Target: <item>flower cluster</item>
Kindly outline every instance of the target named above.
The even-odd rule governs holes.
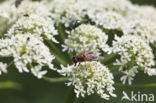
[[[155,23],[154,23],[151,21],[149,20],[140,19],[136,20],[132,21],[134,22],[129,22],[128,25],[124,26],[123,28],[124,28],[123,30],[124,34],[128,34],[135,35],[142,37],[142,39],[143,39],[149,43],[154,43],[152,42],[156,41],[156,27]]]
[[[46,74],[47,70],[43,70],[43,66],[47,66],[51,69],[55,70],[53,65],[52,62],[55,57],[55,56],[51,54],[48,47],[44,44],[43,39],[45,37],[53,42],[58,43],[54,36],[58,34],[57,31],[54,26],[54,22],[49,18],[50,12],[50,11],[43,2],[33,2],[29,0],[25,0],[20,3],[16,8],[15,3],[10,0],[1,4],[2,9],[0,9],[0,16],[4,18],[8,19],[9,23],[13,24],[9,30],[5,35],[4,33],[4,39],[0,39],[0,56],[13,56],[13,60],[16,67],[19,71],[20,72],[29,72],[31,71],[36,77],[40,78],[44,75]],[[1,63],[1,67],[0,71],[2,72],[6,72],[7,70],[7,64]],[[6,6],[11,5],[9,8]]]
[[[113,64],[116,66],[118,66],[119,71],[123,72],[124,74],[125,75],[121,77],[121,81],[125,84],[125,83],[128,78],[128,83],[131,84],[131,82],[138,71],[139,70],[144,70],[144,72],[150,71],[151,68],[154,64],[154,57],[151,49],[147,43],[139,37],[130,35],[125,35],[120,38],[116,36],[115,39],[117,41],[113,41],[113,45],[112,50],[113,53],[118,53],[120,55],[120,59],[117,59],[115,63]]]
[[[95,61],[91,62],[82,63],[81,65],[77,67],[73,65],[65,67],[61,65],[62,69],[57,71],[62,75],[67,76],[69,78],[69,82],[67,84],[68,86],[72,85],[76,88],[74,90],[75,92],[77,97],[79,97],[81,95],[83,98],[86,94],[90,95],[94,93],[100,94],[101,98],[108,100],[111,98],[109,97],[116,97],[116,96],[113,92],[114,88],[115,89],[112,85],[114,84],[113,77],[113,76],[110,72],[107,67],[106,67],[100,63]]]
[[[18,33],[23,33],[27,32],[33,34],[37,37],[40,38],[42,34],[43,35],[47,36],[48,39],[54,41],[52,42],[58,43],[56,39],[55,40],[54,36],[57,35],[57,31],[55,29],[53,21],[52,21],[48,18],[41,17],[37,15],[29,15],[31,16],[27,17],[24,16],[19,19],[18,20],[10,29],[6,35],[5,33],[5,36],[10,37],[13,35],[20,34]]]
[[[8,23],[10,23],[14,22],[17,18],[16,7],[13,5],[11,4],[13,3],[12,0],[8,0],[10,1],[7,0],[7,1],[3,3],[1,4],[0,5],[0,17],[4,18],[8,20]]]
[[[95,25],[99,25],[106,29],[120,29],[124,26],[125,22],[124,18],[119,14],[115,12],[109,11],[109,12],[104,11],[102,12],[96,13],[96,15],[90,14],[92,13],[88,14],[90,19],[94,22],[97,24]]]
[[[33,2],[29,0],[22,0],[20,4],[19,4],[17,8],[15,5],[15,1],[9,0],[7,0],[7,1],[1,4],[0,7],[0,17],[2,17],[8,19],[9,23],[15,22],[16,20],[22,16],[28,14],[26,15],[31,15],[31,14],[40,16],[45,17],[49,16],[50,14],[50,9],[49,9],[45,6],[44,2]]]
[[[30,0],[23,0],[19,6],[18,5],[17,12],[19,16],[23,16],[25,14],[31,15],[31,14],[35,15],[34,14],[42,17],[46,17],[50,15],[50,10],[46,5],[44,2],[39,2],[35,1],[33,2]]]
[[[51,15],[54,19],[56,22],[57,23],[62,23],[66,25],[68,25],[68,24],[71,20],[76,19],[82,20],[83,17],[85,17],[86,11],[85,11],[87,7],[86,7],[85,3],[86,4],[88,3],[84,0],[53,0],[50,5],[52,13],[51,14]]]
[[[107,38],[107,36],[104,32],[95,26],[83,24],[81,25],[74,30],[70,32],[72,33],[70,34],[69,34],[67,39],[65,39],[65,45],[61,45],[64,47],[63,50],[64,51],[68,50],[68,52],[73,52],[73,51],[78,53],[82,51],[88,51],[93,52],[99,54],[100,54],[99,51],[101,49],[105,52],[109,52],[110,50],[107,44],[106,44],[108,36]]]
[[[125,18],[130,21],[142,19],[147,20],[149,20],[153,22],[156,22],[156,17],[155,19],[156,13],[156,9],[155,8],[151,6],[146,6],[148,5],[144,6],[136,5],[132,5],[130,9],[126,12]]]
[[[31,70],[33,74],[39,78],[40,78],[47,72],[46,70],[42,70],[43,66],[47,66],[51,69],[55,70],[53,65],[52,62],[55,57],[52,55],[51,54],[48,48],[39,40],[32,35],[31,34],[27,34],[21,35],[22,34],[18,34],[14,36],[13,36],[9,39],[0,40],[0,45],[1,43],[0,50],[0,55],[3,56],[7,56],[12,55],[14,58],[14,63],[16,67],[19,71],[20,72],[29,72]],[[1,71],[3,71],[4,72],[6,67],[5,64],[1,65]]]

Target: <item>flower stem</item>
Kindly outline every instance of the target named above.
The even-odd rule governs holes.
[[[56,57],[56,58],[58,61],[59,62],[63,64],[68,64],[68,62],[66,61],[68,61],[63,54],[64,53],[61,53],[59,49],[48,39],[44,34],[43,37],[45,41],[50,49],[50,50]]]
[[[13,59],[7,66],[8,69],[14,62]]]
[[[65,102],[66,103],[74,103],[76,99],[76,94],[74,92],[74,87],[72,86],[69,91],[68,96],[67,94],[67,98]]]
[[[59,63],[60,64],[62,64],[65,65],[69,63],[67,61],[62,59],[63,58],[55,53],[52,53],[55,55],[56,59]]]
[[[116,60],[114,59],[120,56],[116,53],[117,54],[113,54],[106,56],[105,56],[104,60],[102,62],[103,64],[107,64],[112,63],[112,61]]]
[[[63,29],[61,24],[60,23],[57,27],[61,41],[61,43],[64,43],[65,35],[65,33]]]
[[[44,80],[50,83],[54,83],[65,82],[69,79],[64,77],[58,78],[52,78],[43,76],[42,79],[43,80]]]
[[[4,38],[4,37],[0,32],[0,38]]]

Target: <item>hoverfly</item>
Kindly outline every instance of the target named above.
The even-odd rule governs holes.
[[[75,65],[76,67],[76,65],[79,61],[79,66],[81,62],[92,61],[97,61],[105,58],[103,58],[103,57],[95,55],[95,54],[87,52],[80,52],[80,53],[73,57],[72,60],[72,61]]]
[[[70,31],[74,29],[83,23],[79,20],[72,20],[69,24],[69,26],[67,28],[68,31]]]

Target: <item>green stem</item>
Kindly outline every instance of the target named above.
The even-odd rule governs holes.
[[[4,38],[4,37],[0,32],[0,38]]]
[[[67,98],[65,102],[66,103],[74,103],[76,99],[76,94],[74,92],[74,87],[72,86],[69,91],[68,96],[67,94]]]
[[[52,78],[43,76],[42,79],[43,80],[44,80],[51,83],[55,83],[64,82],[68,81],[68,78],[63,77],[59,78]]]
[[[65,35],[65,33],[63,29],[61,24],[60,23],[57,27],[58,31],[59,31],[59,35],[62,43],[64,43]]]
[[[58,54],[52,53],[55,55],[56,59],[59,63],[65,65],[69,63],[67,61],[62,59],[63,58],[57,55]]]
[[[112,55],[105,56],[104,60],[101,62],[104,64],[108,64],[112,62],[112,61],[116,59],[113,58],[116,58],[120,55],[116,54],[110,54]]]
[[[13,59],[7,66],[8,69],[13,63],[14,65],[14,63]]]
[[[68,61],[69,60],[65,59],[65,58],[63,54],[64,53],[61,53],[59,49],[48,39],[44,34],[43,37],[45,41],[48,45],[50,49],[50,51],[58,58],[56,58],[60,63],[64,64],[68,64],[67,60]]]
[[[61,54],[60,50],[49,40],[46,36],[43,36],[46,42],[49,44],[50,48],[51,48],[58,53]]]

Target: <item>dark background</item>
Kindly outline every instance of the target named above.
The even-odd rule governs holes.
[[[40,80],[35,77],[31,74],[27,73],[19,73],[12,65],[9,69],[9,73],[7,75],[5,74],[1,75],[0,78],[0,82],[7,81],[14,81],[20,84],[20,88],[19,89],[17,84],[17,86],[15,85],[16,88],[12,89],[10,88],[4,89],[0,88],[0,103],[65,103],[65,101],[69,91],[70,91],[71,87],[67,87],[64,83],[49,83],[43,80]],[[82,98],[76,99],[76,103],[133,103],[125,100],[121,102],[122,91],[124,90],[125,91],[128,93],[131,91],[135,91],[137,93],[139,90],[141,93],[145,93],[149,94],[153,93],[155,96],[155,103],[156,103],[156,87],[152,87],[148,88],[149,87],[144,88],[128,86],[118,86],[114,87],[116,88],[115,92],[118,96],[117,98],[113,98],[111,101],[107,101],[103,100],[95,94],[95,95],[88,96],[84,98]],[[156,78],[156,77],[150,77],[143,73],[138,73],[133,82],[133,84],[142,84],[151,83],[155,82]],[[133,3],[138,3],[144,5],[151,5],[156,6],[156,0],[132,0]],[[52,77],[58,77],[59,75],[55,72],[49,71],[47,76]],[[115,80],[116,81],[120,83],[119,78],[120,77],[116,77]],[[147,103],[153,103],[151,102],[144,102]],[[139,103],[144,103],[142,102],[136,102]]]

